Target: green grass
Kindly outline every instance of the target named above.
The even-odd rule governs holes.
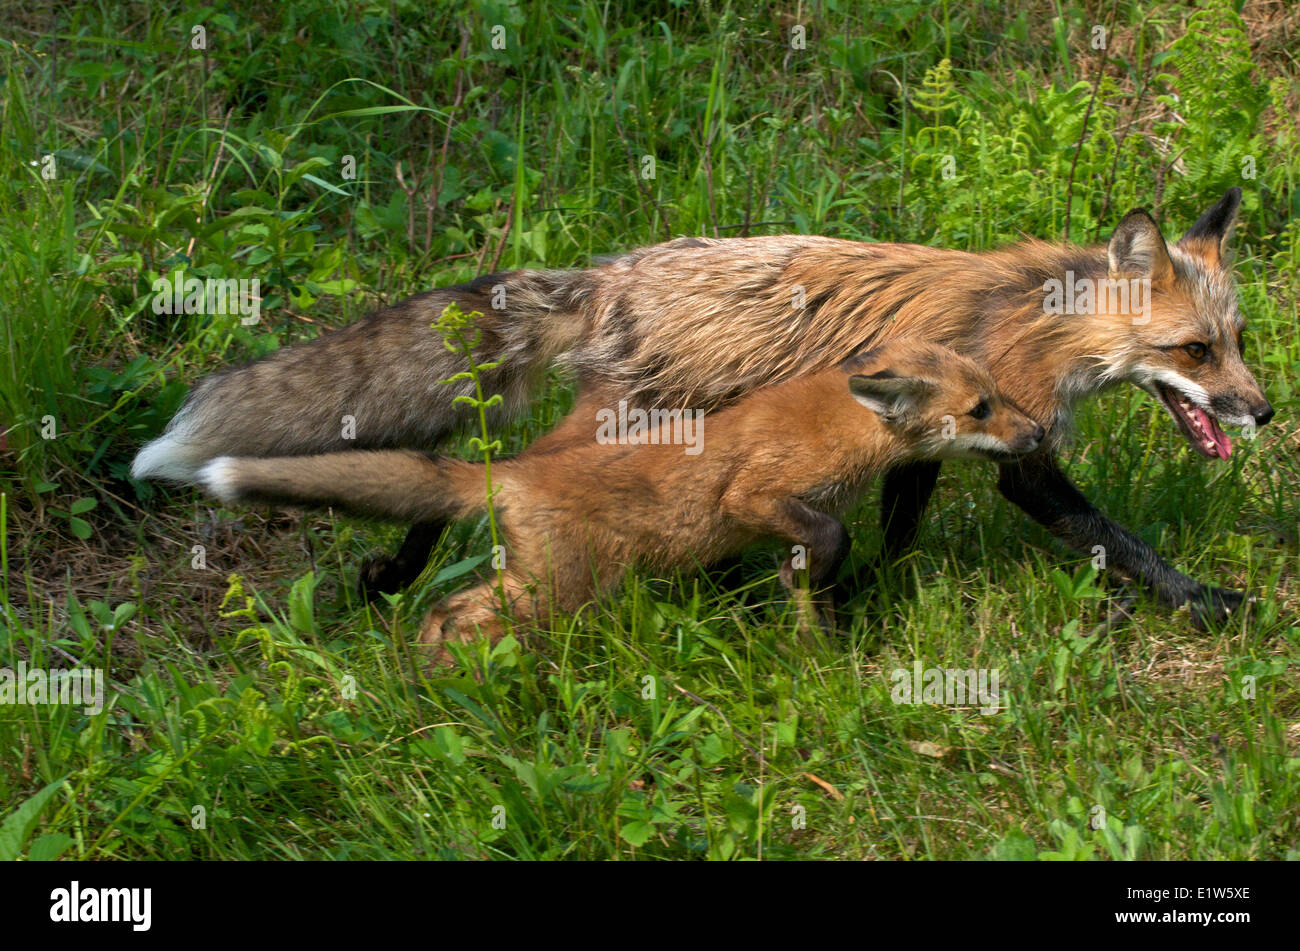
[[[109,687],[104,711],[0,703],[0,857],[143,858],[1294,858],[1300,827],[1300,699],[1293,668],[1300,656],[1300,441],[1294,380],[1300,378],[1297,73],[1286,20],[1164,3],[1035,3],[1015,18],[980,0],[805,6],[806,47],[791,48],[792,7],[658,3],[355,4],[318,0],[290,5],[236,4],[220,15],[186,4],[103,3],[51,12],[0,3],[0,300],[3,518],[0,667],[103,667]],[[192,493],[129,482],[128,463],[201,374],[354,319],[378,304],[505,266],[565,267],[679,234],[817,233],[982,248],[1037,234],[1074,241],[1101,240],[1130,206],[1152,206],[1174,234],[1234,183],[1247,192],[1235,246],[1252,363],[1279,418],[1221,466],[1194,460],[1164,414],[1135,389],[1116,390],[1087,405],[1066,462],[1096,503],[1198,579],[1258,594],[1249,611],[1210,634],[1142,598],[1109,634],[1093,632],[1119,604],[1113,588],[997,495],[991,466],[946,466],[918,548],[841,636],[798,633],[767,550],[752,552],[741,589],[718,589],[716,577],[630,578],[617,597],[487,649],[467,648],[462,670],[427,680],[411,643],[424,610],[467,581],[464,562],[489,551],[489,523],[453,526],[420,584],[389,605],[363,607],[352,591],[360,556],[398,541],[396,528],[338,518],[221,510]],[[152,313],[151,282],[179,267],[199,276],[261,278],[262,322]],[[893,703],[891,672],[923,666],[998,670],[1001,711]],[[513,453],[564,415],[573,394],[557,375],[525,420],[496,436]],[[879,545],[874,498],[852,517],[856,561]],[[1096,23],[1111,25],[1102,81],[1089,42]],[[209,49],[188,45],[201,22]]]

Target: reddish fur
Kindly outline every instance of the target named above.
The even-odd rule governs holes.
[[[889,466],[915,458],[931,458],[970,436],[994,437],[1011,452],[1035,447],[1037,425],[1001,398],[990,376],[970,360],[934,345],[897,341],[851,364],[758,390],[734,406],[705,417],[701,453],[690,456],[680,444],[600,444],[594,439],[603,393],[589,393],[561,426],[515,458],[493,463],[494,499],[509,551],[503,586],[517,621],[556,608],[571,612],[616,584],[630,565],[667,573],[713,562],[771,535],[812,547],[806,526],[787,512],[788,500],[799,499],[819,511],[838,511],[852,502],[866,482]],[[280,459],[236,459],[227,493],[242,499],[336,504],[367,514],[395,514],[409,518],[462,517],[483,509],[487,486],[482,465],[399,452],[366,452]],[[469,637],[478,629],[494,640],[502,633],[494,580],[454,596],[426,619],[420,640],[434,648],[446,637]],[[931,382],[915,413],[888,424],[850,393],[850,377],[878,372]],[[983,398],[991,414],[980,421],[968,414]],[[814,567],[831,553],[809,550]]]

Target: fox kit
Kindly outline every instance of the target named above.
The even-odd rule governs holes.
[[[779,577],[794,592],[797,568],[807,567],[812,589],[833,576],[850,543],[837,514],[857,498],[864,484],[891,465],[917,459],[981,458],[1006,461],[1037,448],[1046,431],[998,393],[991,375],[967,358],[939,345],[896,339],[845,361],[841,366],[757,390],[735,405],[706,416],[696,453],[685,452],[667,422],[632,443],[605,444],[594,437],[600,408],[584,400],[568,418],[587,430],[585,439],[543,438],[517,457],[493,464],[492,478],[500,483],[494,498],[507,543],[504,595],[520,620],[554,607],[571,612],[616,584],[631,564],[666,573],[710,563],[770,536],[801,546],[806,565],[787,558]],[[483,465],[393,450],[279,458],[219,458],[199,470],[198,481],[222,500],[334,506],[365,515],[424,521],[469,517],[486,509]],[[420,637],[440,661],[449,659],[439,646],[445,639],[469,639],[477,629],[494,641],[501,633],[495,580],[455,596],[426,618]]]
[[[1054,458],[1079,401],[1123,381],[1141,387],[1161,403],[1199,456],[1223,460],[1233,448],[1220,424],[1263,425],[1274,413],[1242,358],[1243,321],[1226,252],[1242,196],[1234,187],[1171,245],[1146,211],[1130,211],[1103,246],[1082,247],[1031,240],[985,253],[797,235],[725,239],[685,238],[638,250],[590,269],[561,272],[515,271],[420,295],[351,326],[201,380],[165,433],[142,450],[132,467],[135,477],[192,482],[203,463],[220,455],[267,456],[378,448],[431,448],[464,421],[466,410],[453,402],[473,384],[436,385],[465,368],[428,327],[448,302],[481,313],[478,362],[501,361],[484,379],[486,390],[503,395],[498,415],[520,414],[549,364],[558,363],[577,375],[580,393],[598,392],[649,407],[716,409],[757,388],[829,368],[866,346],[905,336],[952,346],[990,368],[1001,390],[1049,430],[1042,451],[1001,466],[1001,493],[1077,550],[1105,549],[1110,569],[1139,580],[1165,605],[1190,604],[1198,621],[1223,618],[1243,601],[1240,592],[1207,587],[1175,570],[1148,545],[1094,508],[1062,473]],[[940,469],[937,460],[909,463],[885,476],[882,517],[887,559],[911,544]],[[424,522],[414,527],[397,559],[368,566],[364,577],[378,590],[394,590],[422,568],[437,531]],[[355,440],[342,439],[340,419],[355,416]]]

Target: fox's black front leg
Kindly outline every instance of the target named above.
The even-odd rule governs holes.
[[[362,564],[359,580],[359,591],[364,600],[374,600],[380,593],[396,593],[414,581],[427,565],[431,551],[440,537],[445,526],[444,522],[422,522],[412,525],[396,555],[369,559]]]
[[[882,493],[881,522],[884,538],[880,559],[887,565],[896,560],[915,544],[921,518],[934,491],[941,465],[939,461],[924,461],[905,464],[888,469],[883,480]]]
[[[999,488],[1002,494],[1071,547],[1083,553],[1092,553],[1097,545],[1101,547],[1108,567],[1117,569],[1138,581],[1165,605],[1173,607],[1189,604],[1198,624],[1223,620],[1243,603],[1244,595],[1239,592],[1203,585],[1173,568],[1149,545],[1096,509],[1069,480],[1051,455],[1044,453],[1001,466]]]
[[[870,585],[914,545],[919,532],[922,517],[935,488],[941,465],[939,461],[920,461],[892,467],[886,471],[882,485],[881,510],[882,546],[865,570],[858,570],[839,584],[837,594],[839,600],[846,600]]]

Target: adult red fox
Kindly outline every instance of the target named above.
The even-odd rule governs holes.
[[[1082,247],[1031,240],[983,253],[797,235],[727,239],[685,238],[638,250],[590,269],[558,272],[514,271],[417,296],[343,329],[201,380],[165,433],[142,449],[132,469],[136,477],[191,482],[203,463],[221,455],[262,456],[380,448],[431,448],[468,418],[453,400],[472,384],[437,385],[465,368],[428,327],[453,300],[465,311],[481,311],[478,361],[502,361],[484,382],[504,397],[497,418],[521,413],[549,364],[556,362],[576,373],[581,393],[598,387],[640,406],[710,409],[732,402],[757,387],[829,368],[866,346],[904,335],[948,345],[990,367],[1001,390],[1049,430],[1042,451],[1001,467],[1001,492],[1078,551],[1103,546],[1109,568],[1138,580],[1165,605],[1190,604],[1198,621],[1223,618],[1242,602],[1242,593],[1202,585],[1176,570],[1145,543],[1094,508],[1059,469],[1053,451],[1067,434],[1077,402],[1120,382],[1134,383],[1162,402],[1197,454],[1222,459],[1232,448],[1219,423],[1263,425],[1274,413],[1242,358],[1242,318],[1225,252],[1242,197],[1233,187],[1174,244],[1167,244],[1152,217],[1138,209],[1124,217],[1105,246]],[[886,475],[882,514],[887,558],[911,544],[940,468],[932,461],[906,465]],[[423,522],[413,528],[396,560],[368,565],[365,576],[380,590],[396,589],[422,568],[438,530]]]
[[[698,418],[671,414],[657,425],[611,435],[626,441],[605,442],[599,430],[613,410],[584,399],[569,416],[570,426],[587,431],[582,439],[552,432],[515,458],[493,463],[494,498],[507,546],[502,589],[517,621],[554,607],[571,612],[616,584],[633,564],[667,572],[709,564],[765,537],[776,536],[800,548],[783,565],[779,577],[793,592],[796,569],[808,568],[810,587],[819,588],[838,567],[850,547],[847,532],[834,516],[858,498],[863,485],[890,466],[919,459],[980,458],[1006,461],[1036,449],[1046,430],[998,394],[992,375],[967,358],[939,345],[897,338],[846,361],[842,366],[756,390],[735,404]],[[427,522],[468,517],[486,511],[487,484],[483,465],[403,451],[371,451],[277,458],[218,458],[199,469],[197,481],[225,502],[328,505],[365,515]],[[444,639],[471,639],[477,630],[495,641],[502,633],[495,580],[451,598],[425,618],[420,640],[445,662]]]

